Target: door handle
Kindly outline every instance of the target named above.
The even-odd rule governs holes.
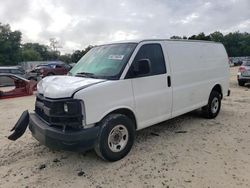
[[[171,87],[171,77],[169,76],[167,76],[168,87]]]

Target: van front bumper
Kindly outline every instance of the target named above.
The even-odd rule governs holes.
[[[86,129],[70,131],[64,131],[60,129],[53,127],[50,126],[39,118],[36,114],[30,112],[29,117],[29,128],[32,133],[33,137],[37,139],[40,143],[50,148],[59,150],[78,151],[85,151],[93,148],[96,140],[97,139],[100,128],[99,126]]]

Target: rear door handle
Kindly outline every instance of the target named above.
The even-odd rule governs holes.
[[[169,76],[167,76],[168,87],[171,87],[171,77]]]

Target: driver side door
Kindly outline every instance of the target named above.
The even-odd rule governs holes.
[[[160,122],[170,118],[171,117],[172,103],[172,90],[171,83],[169,86],[168,79],[168,74],[170,77],[170,71],[167,71],[166,66],[165,59],[163,52],[162,47],[160,43],[148,43],[141,45],[125,78],[131,79],[132,87],[133,91],[136,110],[136,114],[138,125],[138,130]],[[148,74],[140,75],[133,75],[133,64],[143,59],[147,59],[150,63],[150,70]]]

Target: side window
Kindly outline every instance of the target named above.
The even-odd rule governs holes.
[[[72,67],[70,65],[66,64],[63,65],[65,69],[70,69]]]
[[[0,69],[0,73],[10,73],[10,70],[8,69]]]
[[[160,44],[146,44],[142,46],[141,47],[137,53],[131,67],[130,68],[126,77],[127,78],[132,78],[134,77],[132,72],[133,70],[133,64],[138,61],[143,59],[147,59],[150,60],[151,65],[150,69],[151,69],[149,74],[143,76],[151,76],[155,75],[164,74],[166,73],[166,67],[164,58],[161,46]]]
[[[56,65],[56,68],[63,68],[62,65]]]
[[[16,69],[12,69],[10,70],[12,74],[22,74],[22,72],[20,70]]]

